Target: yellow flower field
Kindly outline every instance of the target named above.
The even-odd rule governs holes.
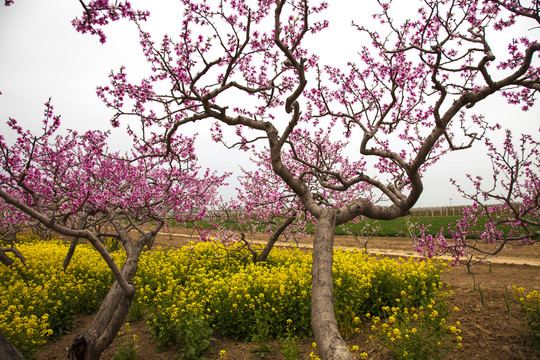
[[[310,317],[310,279],[311,255],[298,250],[275,249],[264,263],[253,264],[248,254],[233,246],[228,248],[212,243],[198,243],[181,249],[152,251],[142,255],[135,281],[137,292],[130,316],[134,319],[143,317],[161,345],[184,344],[183,351],[194,359],[209,346],[212,332],[237,339],[255,340],[282,337],[286,334],[303,337],[311,334]],[[20,349],[30,355],[51,336],[67,330],[74,314],[94,312],[111,284],[112,276],[97,252],[85,245],[79,245],[72,263],[65,273],[61,266],[68,246],[59,241],[39,242],[26,240],[19,248],[28,259],[28,265],[9,269],[5,267],[0,268],[0,329]],[[383,329],[395,341],[410,337],[420,328],[418,317],[429,320],[430,324],[444,333],[458,335],[457,328],[446,320],[446,306],[440,276],[445,264],[430,261],[398,260],[369,256],[361,252],[336,250],[334,260],[335,309],[341,331],[346,337],[363,327],[362,320],[386,318],[392,327]],[[404,314],[416,317],[415,321],[403,322]],[[374,321],[374,334],[380,333],[378,322]],[[115,254],[116,260],[121,263],[123,255]]]
[[[70,328],[74,314],[95,312],[112,282],[112,274],[97,252],[87,245],[79,245],[76,250],[76,255],[67,271],[63,272],[62,263],[68,249],[67,245],[58,240],[43,242],[27,238],[18,247],[28,260],[25,266],[18,262],[11,268],[0,266],[0,328],[6,337],[24,354],[29,355],[46,342],[51,335],[65,332]]]

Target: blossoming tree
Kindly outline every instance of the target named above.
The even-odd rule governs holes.
[[[114,340],[128,313],[135,291],[132,279],[136,272],[140,255],[145,248],[150,248],[158,232],[173,220],[184,221],[203,216],[206,204],[215,196],[225,177],[208,172],[200,174],[196,164],[192,138],[178,136],[168,150],[161,139],[154,137],[146,138],[137,136],[131,153],[122,154],[110,151],[107,146],[108,133],[91,131],[81,134],[71,131],[64,135],[57,135],[61,119],[54,115],[52,105],[47,102],[41,135],[34,135],[11,119],[8,123],[18,136],[11,146],[0,136],[0,201],[2,207],[11,206],[11,210],[24,214],[23,218],[26,222],[37,221],[52,230],[72,239],[70,248],[66,255],[64,267],[68,266],[80,238],[88,241],[100,254],[113,274],[115,280],[89,328],[76,336],[70,347],[70,358],[85,359],[98,359],[105,348]],[[120,242],[127,255],[122,267],[114,261],[104,243],[104,238]],[[13,217],[1,217],[1,227],[6,229]]]
[[[242,174],[239,178],[238,198],[247,218],[263,227],[269,235],[266,245],[257,258],[260,262],[266,258],[281,234],[286,238],[307,236],[306,225],[312,221],[312,216],[306,210],[296,193],[273,171],[267,147],[259,151],[253,151],[252,160],[255,166],[254,170],[242,170]],[[365,183],[358,183],[354,185],[346,192],[330,189],[320,185],[320,175],[312,171],[311,167],[316,166],[321,169],[331,170],[337,168],[344,176],[348,176],[364,165],[352,162],[342,155],[348,143],[331,139],[331,131],[319,131],[314,134],[304,131],[291,134],[290,140],[296,144],[294,148],[288,149],[282,153],[282,160],[284,164],[295,172],[295,176],[302,177],[305,183],[310,187],[316,201],[322,205],[329,204],[340,206],[346,203],[356,196],[369,194],[372,185]],[[378,201],[374,196],[370,196],[373,202]],[[296,149],[301,149],[302,154],[298,154]]]
[[[115,110],[112,121],[116,126],[126,116],[138,116],[143,127],[161,128],[162,139],[169,150],[176,146],[175,136],[185,124],[208,122],[216,140],[223,140],[222,126],[235,127],[237,142],[228,135],[224,137],[245,151],[264,143],[272,170],[283,180],[309,213],[317,220],[313,250],[312,287],[312,324],[321,357],[325,359],[353,359],[338,331],[333,309],[332,252],[335,227],[360,216],[376,219],[391,219],[406,215],[423,192],[422,175],[424,170],[447,152],[467,149],[496,125],[475,111],[476,104],[499,93],[510,104],[521,105],[524,111],[533,106],[540,87],[538,62],[539,42],[531,40],[540,23],[538,4],[502,0],[424,0],[416,16],[397,25],[391,2],[377,1],[381,9],[375,16],[379,23],[377,29],[358,24],[354,25],[366,42],[358,44],[358,63],[351,59],[345,68],[320,63],[316,48],[309,48],[306,39],[314,38],[329,25],[324,15],[327,3],[307,0],[215,1],[180,0],[186,10],[177,36],[165,36],[157,42],[143,28],[149,12],[134,10],[127,1],[112,4],[105,0],[87,2],[82,18],[73,21],[78,31],[97,34],[102,42],[106,41],[103,25],[125,17],[139,29],[142,48],[151,72],[137,83],[129,82],[125,67],[110,75],[110,84],[99,88],[98,93],[106,105]],[[350,162],[355,167],[343,169],[338,163],[314,163],[298,137],[316,138],[316,132],[330,128],[342,131],[356,149]],[[347,192],[362,183],[369,191],[357,194],[343,204],[320,196],[320,189]],[[291,163],[284,161],[284,154],[289,151],[296,155]],[[494,38],[499,42],[509,40],[503,50],[493,44]],[[522,24],[531,29],[529,34],[521,34]]]

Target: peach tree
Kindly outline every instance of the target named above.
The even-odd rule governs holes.
[[[131,151],[126,153],[114,152],[108,148],[108,132],[91,131],[81,134],[71,130],[60,134],[60,117],[54,115],[51,103],[47,101],[41,133],[35,135],[21,126],[12,118],[7,123],[16,134],[16,139],[10,144],[0,136],[0,200],[2,208],[10,207],[10,214],[20,215],[18,225],[36,222],[70,239],[71,243],[64,262],[66,269],[80,239],[89,242],[99,253],[113,274],[115,281],[102,303],[91,325],[74,339],[69,350],[70,358],[98,359],[114,339],[127,316],[135,291],[132,280],[137,270],[139,258],[144,249],[150,249],[159,231],[169,226],[172,221],[185,221],[203,216],[207,205],[215,195],[224,178],[209,171],[202,171],[197,167],[192,138],[177,136],[172,147],[167,150],[162,140],[156,137],[136,137]],[[106,240],[118,242],[126,253],[126,260],[122,265],[115,262],[106,244]],[[16,217],[1,217],[1,228],[10,229],[10,224]]]

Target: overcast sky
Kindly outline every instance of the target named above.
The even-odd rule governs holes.
[[[77,33],[71,25],[71,20],[83,12],[78,0],[18,0],[10,7],[0,6],[0,112],[0,133],[7,135],[5,123],[10,116],[16,119],[25,127],[38,130],[43,116],[43,104],[51,96],[56,113],[62,116],[64,127],[83,131],[91,129],[109,129],[111,113],[97,98],[95,92],[96,86],[108,83],[107,76],[111,70],[117,70],[123,64],[131,74],[146,68],[138,44],[138,37],[133,28],[121,22],[105,28],[108,39],[105,45],[100,44],[97,37]],[[427,171],[424,178],[425,190],[416,207],[456,205],[464,203],[449,181],[450,176],[464,182],[464,170],[474,174],[489,176],[490,164],[481,156],[482,150],[478,147],[471,151],[449,155]],[[350,19],[367,19],[369,15],[363,0],[361,5],[351,6],[352,1],[331,0],[330,16],[332,28],[316,40],[323,59],[332,59],[332,55],[344,49],[345,42],[350,43],[350,38],[340,35],[350,28]],[[538,136],[540,113],[538,105],[527,113],[523,113],[516,107],[506,106],[501,98],[494,98],[479,107],[490,121],[499,123],[516,131],[532,133]],[[247,162],[247,155],[238,151],[226,152],[221,146],[209,141],[206,123],[198,129],[189,129],[199,133],[197,149],[201,165],[223,171],[230,171]],[[181,10],[176,0],[160,0],[151,2],[133,1],[143,9],[145,3],[151,6],[151,15],[148,27],[154,34],[175,33],[174,25],[181,21]],[[124,134],[118,130],[112,134],[120,142]],[[349,49],[350,54],[345,55],[341,52],[340,58],[345,59],[356,50]],[[339,5],[347,4],[346,11],[340,11]],[[231,189],[226,194],[233,194]]]

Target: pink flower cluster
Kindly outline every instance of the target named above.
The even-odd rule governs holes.
[[[81,19],[77,18],[72,21],[72,24],[76,30],[82,33],[88,33],[99,36],[101,44],[106,42],[106,35],[100,27],[104,26],[112,22],[125,18],[134,21],[144,21],[149,15],[148,11],[133,10],[129,1],[111,4],[110,4],[108,0],[94,0],[96,1],[91,1],[87,4],[82,3],[84,8],[84,12]]]
[[[45,115],[41,134],[37,136],[26,130],[11,118],[8,124],[19,135],[13,145],[9,145],[0,137],[0,184],[0,197],[13,199],[19,204],[18,209],[41,221],[34,213],[51,222],[56,222],[73,229],[90,228],[99,233],[99,228],[110,222],[120,222],[129,227],[136,223],[140,226],[145,223],[166,222],[170,220],[189,221],[203,216],[207,205],[216,195],[225,178],[207,170],[201,173],[194,154],[193,139],[177,136],[168,150],[160,137],[139,140],[130,153],[122,154],[108,150],[108,133],[99,131],[89,131],[81,135],[71,130],[65,135],[57,134],[60,127],[60,117],[54,115],[52,106],[49,101],[45,107]],[[30,218],[16,212],[16,216],[3,216],[0,220],[0,228],[5,229],[20,223],[26,224]],[[6,203],[1,199],[2,209],[9,209],[11,215],[14,207],[6,208]]]

